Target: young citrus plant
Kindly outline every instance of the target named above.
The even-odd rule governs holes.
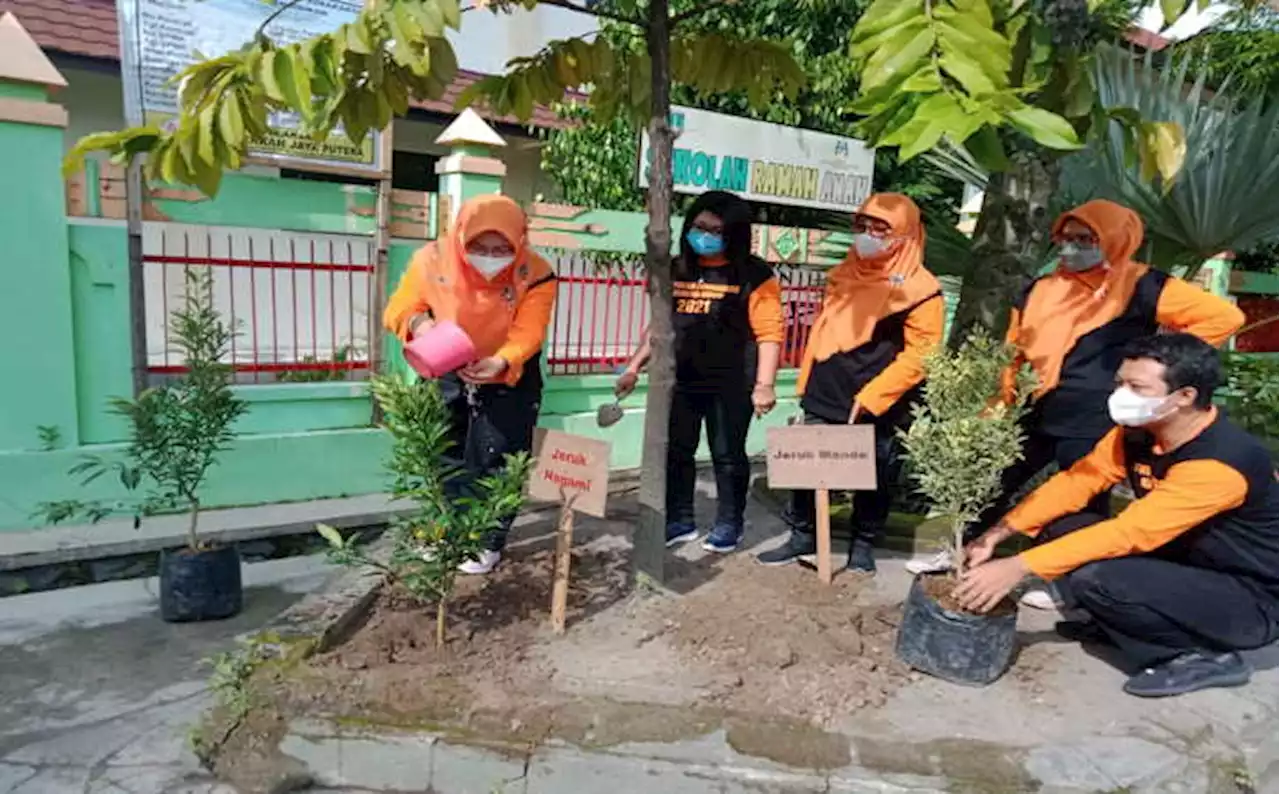
[[[183,305],[169,316],[170,335],[183,359],[185,372],[166,385],[145,390],[133,399],[114,398],[110,408],[128,421],[130,433],[123,460],[109,461],[98,455],[87,455],[69,471],[85,485],[114,470],[126,492],[144,491],[137,499],[113,502],[69,500],[42,504],[38,512],[51,524],[81,516],[95,523],[113,513],[132,512],[136,527],[146,515],[184,510],[188,513],[188,545],[193,551],[202,548],[197,526],[201,507],[199,492],[208,472],[234,439],[233,424],[248,408],[248,404],[236,396],[230,385],[231,368],[224,363],[233,335],[213,305],[213,282],[210,273],[187,270]]]
[[[392,454],[387,466],[393,477],[392,492],[398,498],[412,500],[418,506],[411,515],[396,520],[390,528],[391,551],[385,560],[375,558],[356,544],[354,533],[344,538],[336,529],[322,525],[316,529],[329,542],[331,559],[339,564],[374,567],[422,602],[434,601],[437,609],[436,642],[444,645],[447,607],[460,564],[482,552],[484,535],[521,507],[524,486],[531,464],[528,454],[507,455],[504,467],[496,474],[479,479],[470,494],[455,498],[450,482],[463,473],[446,461],[445,455],[451,446],[449,410],[435,381],[408,380],[393,375],[374,379],[373,392],[383,412],[384,424],[392,440]]]
[[[975,520],[999,492],[1002,472],[1021,458],[1025,437],[1021,424],[1035,380],[1026,366],[1018,373],[1009,400],[1001,399],[1001,376],[1015,356],[1013,348],[995,341],[983,330],[970,334],[958,349],[939,348],[927,358],[923,400],[913,410],[913,420],[909,428],[899,432],[905,448],[911,476],[920,492],[931,502],[935,511],[947,518],[951,531],[950,547],[955,575],[964,570],[963,536],[966,527]]]

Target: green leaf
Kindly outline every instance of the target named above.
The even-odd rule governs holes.
[[[293,102],[292,107],[300,113],[304,119],[310,119],[312,115],[313,99],[312,83],[309,71],[310,63],[297,48],[291,48],[287,53],[286,61],[288,62],[291,79],[290,84]]]
[[[939,4],[934,13],[938,37],[948,39],[958,46],[965,48],[975,57],[987,56],[1005,61],[1010,57],[1012,47],[1011,42],[988,23],[983,22],[983,14],[963,11],[945,4]],[[989,11],[985,16],[989,19]]]
[[[458,0],[434,0],[443,16],[446,25],[456,30],[460,29],[461,19],[461,11]]]
[[[235,149],[241,146],[244,136],[244,127],[240,110],[239,97],[235,92],[225,97],[219,108],[219,128],[223,139],[230,148]]]
[[[931,29],[926,28],[913,32],[909,28],[903,31],[903,38],[896,37],[870,57],[863,68],[861,76],[861,87],[863,91],[869,91],[903,73],[911,74],[918,70],[920,62],[928,57],[934,42],[934,35]]]
[[[939,48],[942,53],[938,60],[939,66],[951,77],[961,84],[967,92],[975,96],[991,93],[997,90],[997,86],[988,76],[981,65],[973,60],[949,40],[939,39]]]
[[[989,172],[1000,172],[1007,171],[1011,166],[1005,152],[997,130],[992,126],[983,126],[972,135],[964,141],[964,148],[973,156],[975,160]]]
[[[526,121],[531,117],[534,105],[533,96],[525,75],[519,75],[512,78],[513,104],[514,115],[521,121]]]
[[[1161,178],[1163,188],[1166,193],[1171,189],[1186,157],[1187,145],[1182,126],[1174,122],[1147,122],[1142,125],[1139,140],[1143,176],[1148,182],[1158,174]]]
[[[259,65],[258,78],[266,96],[272,100],[281,103],[286,103],[284,91],[278,80],[275,64],[277,60],[286,61],[288,57],[276,50],[269,50],[264,53]]]
[[[1042,145],[1055,150],[1078,150],[1082,145],[1074,129],[1066,119],[1059,115],[1043,109],[1029,106],[1024,107],[1007,113],[1006,116],[1011,125]]]
[[[1185,0],[1160,0],[1160,6],[1165,27],[1171,26],[1180,18],[1187,9],[1189,3]]]
[[[910,17],[900,24],[885,28],[874,35],[863,38],[856,38],[856,27],[855,31],[855,43],[850,46],[850,56],[855,60],[861,61],[869,57],[883,47],[888,46],[896,39],[907,40],[919,31],[929,29],[929,19],[916,8]],[[901,4],[909,7],[909,3]]]
[[[339,549],[344,548],[345,542],[342,536],[338,530],[331,526],[326,524],[316,524],[316,530],[329,544],[332,548]]]
[[[923,16],[923,5],[915,0],[876,0],[860,17],[851,37],[851,45],[856,48],[860,43],[909,20],[915,16]]]
[[[218,121],[216,117],[217,106],[208,105],[199,113],[197,131],[197,156],[207,165],[217,165],[214,154],[215,143]]]

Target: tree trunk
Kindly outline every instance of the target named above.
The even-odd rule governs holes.
[[[198,522],[200,507],[199,501],[195,499],[191,499],[189,503],[188,540],[190,549],[194,552],[199,550]]]
[[[951,332],[951,345],[958,346],[972,329],[982,326],[1001,338],[1007,325],[1009,308],[1027,281],[1042,265],[1052,221],[1050,202],[1058,187],[1060,164],[1056,157],[1033,151],[1019,151],[1012,157],[1013,167],[1007,172],[991,174],[986,186],[982,208],[974,231],[972,262],[964,277],[960,297]]]
[[[633,566],[637,574],[643,574],[660,583],[664,578],[666,514],[665,509],[668,427],[672,389],[674,382],[674,338],[672,308],[671,247],[672,160],[673,138],[669,122],[670,102],[670,52],[668,0],[652,0],[649,9],[648,50],[651,60],[651,113],[649,133],[653,154],[647,200],[646,262],[651,316],[650,320],[651,348],[639,495],[639,514],[633,540]]]
[[[435,640],[437,649],[444,648],[446,637],[446,621],[447,609],[445,597],[441,596],[438,601],[436,615],[436,633]]]

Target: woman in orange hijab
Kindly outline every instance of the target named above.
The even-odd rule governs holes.
[[[849,552],[848,568],[867,573],[875,572],[874,548],[889,516],[889,491],[896,463],[895,430],[909,417],[908,402],[924,378],[923,359],[943,338],[944,302],[937,279],[923,267],[925,234],[919,209],[911,199],[898,193],[870,195],[853,219],[854,244],[843,262],[830,272],[821,311],[814,324],[803,357],[798,385],[805,424],[865,423],[875,426],[878,490],[854,493],[855,538]],[[784,545],[761,553],[757,560],[766,565],[784,564],[816,552],[814,494],[809,491],[795,491],[786,517],[792,533]]]
[[[1231,303],[1133,259],[1145,237],[1142,221],[1134,211],[1108,200],[1092,200],[1061,215],[1052,226],[1053,241],[1058,245],[1056,270],[1033,281],[1017,300],[1011,314],[1006,340],[1017,348],[1017,358],[1005,376],[1006,393],[1011,392],[1014,375],[1023,364],[1029,364],[1038,378],[1022,458],[1004,473],[1001,494],[970,530],[974,538],[1001,519],[1012,497],[1051,463],[1064,471],[1088,453],[1114,427],[1107,405],[1126,343],[1162,329],[1188,332],[1216,346],[1228,340],[1243,324],[1243,314]],[[906,566],[913,572],[943,569],[949,565],[949,554],[910,562]],[[1100,494],[1086,509],[1110,516],[1109,493]],[[1053,606],[1043,592],[1034,590],[1024,604],[1047,608]]]
[[[449,483],[454,497],[466,496],[475,481],[500,468],[505,455],[530,451],[543,388],[540,355],[556,292],[555,276],[547,262],[528,247],[526,215],[512,199],[497,194],[479,196],[464,203],[446,236],[421,248],[412,259],[384,313],[384,327],[406,342],[441,320],[455,321],[471,338],[479,355],[476,361],[439,379],[441,390],[452,413],[452,461],[465,473]],[[489,573],[500,560],[513,516],[490,531],[479,559],[462,564],[463,573]]]

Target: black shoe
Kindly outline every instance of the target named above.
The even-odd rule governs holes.
[[[1069,620],[1057,622],[1054,627],[1057,634],[1067,640],[1084,644],[1115,646],[1114,640],[1096,621]]]
[[[793,531],[785,543],[778,547],[762,552],[755,557],[760,564],[773,566],[791,563],[802,557],[816,554],[816,536],[803,534]]]
[[[1191,651],[1143,671],[1129,678],[1122,689],[1127,693],[1139,697],[1152,698],[1176,696],[1208,688],[1242,686],[1250,680],[1251,672],[1249,667],[1237,653],[1229,652],[1216,654],[1202,651]]]
[[[874,547],[871,543],[861,540],[854,540],[850,546],[848,555],[847,568],[852,571],[861,573],[876,574],[876,564],[874,556]]]

